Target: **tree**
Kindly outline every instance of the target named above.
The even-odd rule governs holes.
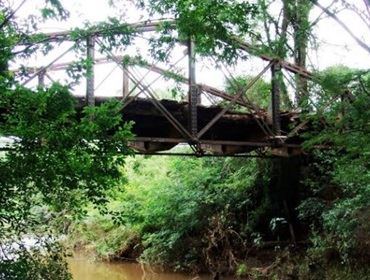
[[[310,11],[312,10],[313,4],[307,1],[295,0],[269,1],[262,0],[258,1],[261,11],[257,24],[261,32],[261,40],[260,42],[262,50],[266,51],[274,57],[281,59],[291,59],[296,65],[303,68],[307,68],[307,51],[312,28],[309,18]],[[307,79],[297,74],[295,76],[295,104],[299,106],[303,100],[307,98],[308,90]],[[280,85],[284,102],[288,107],[292,107],[293,102],[289,98],[286,85],[282,78],[280,78]],[[280,9],[278,13],[272,8],[273,4]]]
[[[1,67],[0,72],[0,135],[6,143],[0,155],[0,247],[2,254],[0,261],[0,278],[9,279],[70,279],[70,275],[65,271],[66,265],[61,247],[54,241],[58,232],[52,227],[55,216],[68,214],[73,217],[82,213],[83,206],[90,202],[103,207],[107,192],[121,182],[124,177],[121,170],[126,155],[131,153],[126,141],[131,137],[130,129],[132,125],[124,122],[120,112],[121,104],[115,101],[109,102],[97,107],[88,107],[77,111],[75,101],[67,86],[55,84],[47,88],[28,89],[19,85],[12,74],[7,69],[7,63],[17,55],[27,55],[30,49],[25,49],[23,53],[15,52],[15,47],[25,35],[13,19],[16,11],[3,9],[1,13],[0,58]],[[44,17],[64,17],[66,13],[58,1],[47,1],[42,13]],[[31,249],[24,245],[26,236],[31,236],[37,243]],[[38,210],[45,206],[49,217],[43,217]]]
[[[306,148],[312,148],[316,145],[329,146],[330,150],[318,150],[315,154],[321,171],[317,172],[316,179],[308,178],[308,185],[316,196],[327,186],[331,186],[333,199],[330,204],[321,199],[326,207],[322,208],[321,215],[315,216],[320,218],[324,233],[320,238],[325,248],[333,248],[339,252],[342,260],[348,263],[357,263],[366,262],[368,257],[366,252],[369,248],[366,240],[369,240],[369,215],[370,175],[369,171],[370,151],[369,139],[370,135],[369,124],[370,117],[368,109],[370,105],[370,78],[369,71],[351,69],[342,65],[325,69],[319,76],[321,87],[316,90],[317,108],[317,114],[308,117],[314,126],[311,133],[307,134]],[[323,247],[317,246],[319,250]]]
[[[144,0],[139,2],[152,14],[154,13],[162,15],[170,14],[176,21],[176,29],[181,40],[193,39],[196,45],[197,51],[200,55],[211,56],[215,56],[219,59],[229,62],[235,62],[241,55],[236,47],[236,43],[231,40],[231,36],[243,36],[247,34],[253,35],[252,28],[252,19],[258,12],[256,5],[245,1],[238,2],[226,0],[211,0],[201,1],[193,0],[189,1],[177,0],[176,1],[162,0],[148,1]],[[168,29],[165,28],[163,34],[168,36]]]

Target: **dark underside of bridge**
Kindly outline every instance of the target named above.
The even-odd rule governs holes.
[[[131,146],[140,153],[152,154],[161,151],[167,151],[181,143],[190,143],[195,145],[207,155],[238,155],[262,150],[271,152],[275,155],[288,155],[295,154],[300,151],[300,147],[301,139],[297,136],[289,138],[277,138],[265,133],[261,125],[266,124],[271,132],[271,120],[267,113],[262,111],[257,114],[245,113],[228,111],[204,133],[200,139],[194,140],[180,132],[168,119],[162,111],[158,109],[158,106],[154,100],[137,98],[134,100],[130,100],[124,105],[123,116],[125,121],[134,121],[133,132],[136,138],[130,142]],[[189,129],[189,107],[187,102],[178,102],[170,100],[156,101],[165,108],[185,129]],[[215,116],[221,112],[223,108],[219,106],[206,107],[204,106],[197,106],[197,120],[198,130],[200,130],[208,124]],[[283,112],[280,114],[281,124],[281,131],[285,134],[299,123],[298,114],[290,112]],[[96,106],[108,99],[105,98],[95,98]]]

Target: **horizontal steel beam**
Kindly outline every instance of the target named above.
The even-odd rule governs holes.
[[[176,28],[176,20],[160,20],[158,21],[147,21],[134,23],[124,24],[120,27],[128,27],[132,29],[134,33],[138,33],[153,32],[157,30],[160,26],[164,24],[168,24],[174,28]],[[257,48],[239,38],[235,36],[231,36],[230,40],[234,41],[240,49],[259,57],[264,60],[269,61],[273,61],[277,59],[267,55],[261,54],[256,53]],[[39,43],[43,43],[49,41],[76,41],[70,36],[73,31],[60,31],[62,32],[57,32],[42,34],[43,35]],[[313,74],[306,69],[294,64],[281,59],[279,59],[279,62],[283,68],[291,72],[302,76],[308,79],[313,79]],[[116,33],[118,34],[123,33],[119,30],[119,26],[117,27],[112,27],[111,30],[108,29],[92,31],[85,35],[87,36],[85,37],[93,35],[97,37],[102,36],[103,32],[118,30]],[[39,42],[32,42],[25,40],[18,44],[21,45],[32,44],[36,44]],[[36,35],[41,35],[39,34],[33,34]]]
[[[51,71],[62,71],[68,69],[68,68],[73,62],[71,61],[69,62],[59,63],[50,65],[46,70]],[[96,65],[110,63],[114,63],[116,62],[106,57],[104,58],[98,58],[94,59],[94,64]],[[22,69],[26,70],[29,73],[35,73],[44,68],[45,67],[26,67]],[[21,71],[21,69],[19,68],[15,69],[13,69],[10,71],[17,72]],[[123,58],[123,56],[116,56],[116,58],[122,60]]]
[[[193,153],[184,153],[172,152],[174,153],[168,152],[156,152],[158,153],[153,152],[147,153],[137,152],[134,154],[138,155],[149,156],[179,156],[198,157],[217,157],[215,158],[224,157],[247,158],[276,158],[277,156],[266,155],[250,154],[236,154],[232,155],[222,154],[201,154],[201,155]]]
[[[234,37],[233,39],[237,42],[240,49],[259,57],[264,60],[269,62],[273,61],[277,61],[281,66],[283,68],[295,74],[297,74],[304,77],[308,79],[313,79],[314,76],[311,72],[304,68],[294,64],[281,59],[278,59],[267,55],[259,54],[255,54],[258,50],[257,48],[246,42],[245,42],[238,38]]]
[[[169,24],[175,26],[175,20],[161,20],[159,21],[145,21],[141,22],[133,23],[122,24],[121,26],[113,26],[109,28],[94,30],[87,32],[82,37],[86,37],[93,36],[98,37],[102,36],[104,32],[110,31],[116,34],[121,34],[122,32],[119,28],[127,27],[131,29],[135,33],[140,33],[153,32],[157,30],[161,25],[165,24]],[[64,31],[47,33],[37,34],[33,34],[29,37],[41,35],[40,37],[40,41],[38,42],[27,41],[27,38],[18,44],[19,45],[35,44],[56,41],[75,41],[75,39],[70,35],[73,34],[73,29],[72,31],[68,31]]]
[[[218,145],[242,146],[259,147],[274,147],[275,143],[263,141],[239,141],[217,140],[199,140],[198,142],[199,144]],[[133,139],[129,141],[134,142],[142,142],[165,143],[174,143],[179,144],[183,143],[185,144],[192,141],[192,139],[180,138],[176,138],[144,137],[136,137]],[[280,146],[291,148],[298,148],[302,146],[298,144],[289,144],[285,143]]]
[[[139,65],[151,71],[159,74],[165,77],[167,72],[169,76],[173,76],[177,78],[180,83],[189,84],[189,79],[183,76],[172,71],[167,70],[162,68],[155,65],[146,65]],[[198,88],[214,96],[230,101],[232,100],[234,96],[227,93],[214,87],[204,84],[197,83]],[[124,56],[114,56],[114,58],[98,58],[94,60],[94,64],[96,65],[108,63],[117,63],[117,61],[123,60]],[[52,65],[46,69],[49,71],[57,71],[66,70],[72,62],[68,62],[62,63]],[[249,109],[253,109],[253,107],[240,98],[234,102],[241,106],[245,107]],[[38,72],[41,68],[33,67],[29,67],[24,69],[30,73],[34,73]],[[14,69],[13,72],[17,72],[22,69]]]

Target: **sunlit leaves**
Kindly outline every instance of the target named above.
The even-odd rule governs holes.
[[[78,238],[88,238],[89,242],[96,244],[96,250],[105,257],[105,252],[109,252],[114,255],[119,254],[122,247],[116,245],[113,239],[125,234],[129,229],[138,236],[136,248],[144,247],[140,259],[146,262],[184,269],[203,262],[202,257],[203,252],[209,241],[206,235],[209,228],[213,226],[215,216],[222,217],[223,226],[244,232],[245,220],[238,219],[251,204],[248,198],[253,187],[253,183],[256,178],[256,161],[243,159],[202,159],[190,158],[158,157],[146,158],[138,157],[129,161],[126,167],[128,175],[128,182],[120,191],[116,191],[108,207],[110,210],[107,216],[103,217],[93,212],[92,219],[86,220],[87,232],[82,226],[78,226],[79,230],[84,234]],[[111,220],[115,225],[106,230],[103,235],[99,232],[105,224],[111,224]],[[116,235],[118,228],[122,231],[121,235]],[[199,244],[195,247],[188,244]],[[105,251],[100,250],[104,245]]]
[[[120,103],[112,101],[101,106],[88,108],[81,112],[76,112],[74,99],[70,96],[67,88],[55,85],[49,89],[42,90],[36,94],[29,90],[21,88],[2,97],[2,106],[8,110],[2,117],[5,122],[1,129],[1,135],[11,137],[16,137],[16,142],[10,145],[10,150],[1,158],[2,168],[1,172],[2,200],[13,199],[21,199],[25,195],[33,196],[40,192],[47,203],[53,204],[60,209],[67,207],[69,203],[75,200],[70,207],[78,209],[82,206],[75,203],[80,199],[82,204],[85,199],[100,202],[106,190],[113,187],[122,180],[122,174],[120,168],[123,163],[124,157],[131,152],[127,146],[127,140],[131,137],[130,124],[126,124],[122,121],[120,111]],[[21,190],[16,193],[10,191],[15,188]]]
[[[197,50],[201,55],[214,55],[223,60],[230,62],[235,61],[239,56],[237,49],[230,37],[231,35],[240,36],[247,34],[251,29],[251,20],[257,13],[257,6],[246,1],[240,2],[236,1],[218,0],[212,0],[200,1],[194,0],[188,1],[180,0],[174,1],[160,0],[146,2],[146,8],[153,12],[165,15],[169,14],[174,17],[176,21],[176,25],[180,40],[187,40],[191,38],[196,42]],[[163,28],[163,37],[168,36],[168,28]],[[170,46],[168,42],[164,41],[162,45]]]
[[[66,10],[64,8],[59,0],[45,0],[45,7],[41,9],[41,11],[43,18],[47,19],[50,18],[55,18],[60,20],[64,20],[68,18],[69,16],[69,12]]]

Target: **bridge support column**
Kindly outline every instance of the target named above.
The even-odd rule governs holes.
[[[125,98],[129,95],[129,79],[127,66],[123,66],[123,76],[122,93],[122,97]]]
[[[89,62],[90,64],[91,62],[91,68],[87,70],[86,85],[86,99],[87,105],[92,106],[96,105],[95,104],[94,89],[94,68],[95,48],[95,40],[94,36],[91,36],[87,38],[87,58]]]
[[[38,73],[38,87],[39,87],[43,88],[45,85],[45,79],[46,69],[42,70]]]
[[[271,75],[272,75],[271,79],[272,95],[271,93],[272,99],[271,98],[272,105],[272,116],[273,132],[275,136],[281,135],[280,134],[281,130],[280,111],[280,87],[281,67],[279,63],[280,62],[276,62],[272,64],[271,69]]]
[[[192,136],[196,136],[198,131],[197,118],[197,105],[199,105],[201,101],[200,98],[199,89],[196,84],[196,80],[195,59],[195,47],[194,42],[190,39],[189,38],[188,45],[188,54],[189,60],[188,64],[189,68],[189,90],[188,94],[189,114],[189,128],[192,135]]]

